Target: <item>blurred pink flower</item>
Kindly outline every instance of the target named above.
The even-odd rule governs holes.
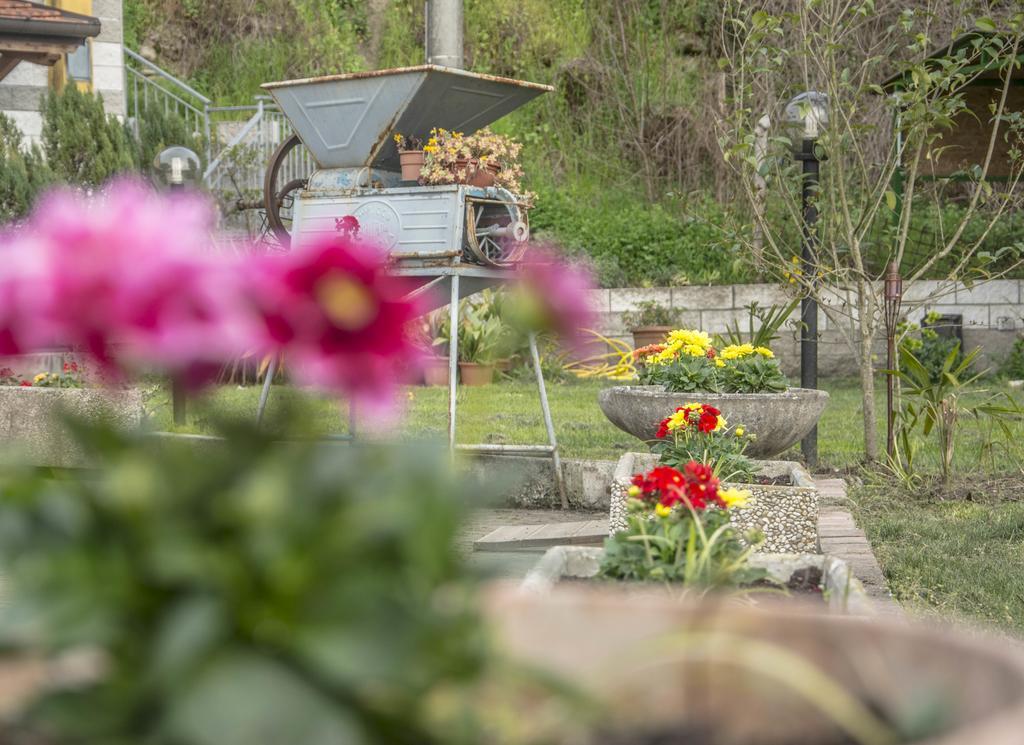
[[[58,345],[79,348],[96,360],[104,373],[121,376],[130,371],[154,367],[178,375],[195,385],[215,372],[222,362],[243,351],[248,337],[238,273],[212,250],[213,213],[208,204],[196,195],[161,196],[135,182],[122,181],[92,199],[69,191],[55,191],[43,199],[27,224],[0,239],[0,254],[17,262],[0,289],[0,343],[19,352]]]
[[[584,330],[594,327],[596,316],[589,303],[588,292],[596,286],[591,273],[582,266],[569,264],[553,244],[535,243],[530,248],[517,269],[518,289],[521,294],[528,327],[533,331],[540,333],[548,332],[556,335],[564,346],[577,350],[590,342]]]
[[[406,333],[406,324],[422,313],[419,304],[407,298],[411,285],[387,272],[386,254],[349,236],[330,236],[284,255],[262,257],[251,270],[250,294],[262,320],[265,351],[282,353],[292,375],[302,382],[346,392],[364,406],[378,410],[395,402],[396,385],[419,370],[421,353]]]

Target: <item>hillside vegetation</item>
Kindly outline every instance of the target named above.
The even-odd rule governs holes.
[[[605,286],[748,280],[748,269],[732,255],[718,225],[721,210],[714,207],[716,157],[713,135],[700,111],[715,65],[701,39],[714,4],[696,0],[466,0],[466,63],[471,70],[554,84],[557,92],[508,117],[496,128],[523,140],[529,188],[540,195],[532,219],[538,231],[555,237],[572,252],[589,255]],[[210,3],[194,0],[126,0],[126,43],[180,75],[220,104],[250,103],[263,82],[311,75],[418,64],[423,61],[423,0],[232,0]]]

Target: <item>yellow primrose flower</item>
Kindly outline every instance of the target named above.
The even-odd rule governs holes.
[[[754,353],[754,348],[751,344],[747,343],[746,344],[736,345],[730,345],[721,350],[720,356],[727,360],[739,359]]]
[[[682,351],[689,356],[698,358],[706,356],[706,348],[700,346],[695,344],[685,344]]]
[[[754,352],[757,354],[770,359],[775,357],[774,353],[769,348],[762,346],[754,348]]]
[[[634,485],[629,488],[627,492],[628,496],[635,499],[639,497],[642,491],[639,486]]]
[[[719,498],[725,503],[726,509],[741,508],[746,507],[749,499],[751,495],[749,491],[730,488],[728,489],[719,489],[718,494]]]
[[[743,437],[745,433],[745,428],[741,426],[737,426],[735,430],[735,434],[739,437]]]
[[[675,431],[680,429],[684,429],[688,426],[686,418],[688,412],[684,411],[677,411],[668,418],[667,428],[671,431]]]
[[[34,376],[34,383],[38,383],[44,380],[48,377],[48,374],[44,372],[45,373],[40,373]]]
[[[668,340],[670,344],[677,343],[681,346],[688,345],[698,346],[705,350],[711,346],[711,338],[706,332],[688,329],[678,329],[670,332],[668,336]]]
[[[717,418],[717,423],[714,431],[719,431],[727,426],[727,422],[725,418],[720,415]]]
[[[672,508],[659,503],[655,508],[655,513],[660,517],[666,517],[671,514]]]
[[[727,367],[726,366],[726,362],[720,357],[716,357],[715,359],[715,363],[716,367],[721,368]]]

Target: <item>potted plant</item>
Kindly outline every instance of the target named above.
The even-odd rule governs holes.
[[[623,314],[623,322],[631,331],[634,341],[634,347],[639,348],[664,342],[669,332],[675,328],[679,321],[679,312],[653,300],[637,302],[636,310]]]
[[[424,316],[421,329],[429,349],[423,365],[424,383],[429,386],[443,386],[448,384],[450,368],[449,350],[450,344],[450,318],[447,309],[440,309]]]
[[[425,156],[421,139],[413,136],[407,138],[401,134],[394,134],[394,140],[398,151],[403,181],[419,181],[424,163]]]
[[[746,453],[752,457],[769,457],[783,452],[804,437],[815,425],[829,399],[826,391],[790,388],[772,350],[757,337],[753,343],[731,344],[716,348],[709,334],[694,329],[678,329],[670,332],[664,343],[637,349],[634,354],[638,368],[639,385],[607,388],[599,392],[599,403],[604,413],[616,426],[646,442],[654,440],[666,413],[687,405],[699,394],[702,402],[716,408],[727,419],[742,423],[758,437],[747,445]]]
[[[425,160],[422,172],[424,184],[446,184],[459,183],[482,187],[498,186],[507,189],[515,194],[522,194],[522,169],[519,163],[521,145],[507,136],[496,134],[485,128],[469,136],[441,128],[433,128],[424,149]]]
[[[464,310],[458,331],[459,368],[463,384],[469,386],[489,385],[494,379],[496,353],[500,346],[504,332],[502,323],[497,317],[483,313],[481,309],[468,306]]]

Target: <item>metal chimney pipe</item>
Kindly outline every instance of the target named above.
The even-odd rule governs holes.
[[[425,34],[427,63],[442,66],[464,69],[463,46],[464,32],[463,9],[463,0],[426,0],[426,29]]]

